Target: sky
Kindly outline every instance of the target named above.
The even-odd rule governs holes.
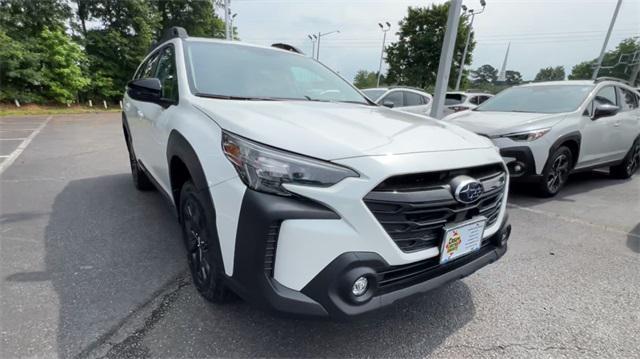
[[[390,0],[231,0],[231,11],[238,14],[233,23],[242,41],[264,45],[280,42],[291,44],[306,52],[311,53],[311,42],[306,36],[311,33],[341,31],[321,38],[320,60],[349,80],[361,69],[377,71],[379,63],[383,35],[377,23],[388,21],[393,26],[387,37],[387,43],[397,40],[398,23],[406,15],[407,7],[426,6],[444,1]],[[599,55],[617,0],[487,0],[485,12],[475,17],[474,28],[477,44],[473,56],[472,69],[487,63],[500,69],[509,41],[511,45],[507,69],[520,71],[526,81],[532,79],[542,67],[563,65],[568,75],[572,66],[580,62],[595,58]],[[640,0],[623,0],[608,48],[612,50],[621,39],[640,35]],[[480,9],[479,0],[464,0],[463,4],[470,8]],[[387,67],[383,63],[383,73]]]

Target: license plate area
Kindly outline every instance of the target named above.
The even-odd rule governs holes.
[[[440,250],[440,265],[460,257],[478,251],[481,247],[483,235],[487,220],[485,217],[477,217],[467,221],[450,225],[444,227],[444,234]]]

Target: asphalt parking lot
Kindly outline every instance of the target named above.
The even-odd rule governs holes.
[[[627,181],[609,179],[604,171],[574,175],[562,193],[552,201],[534,198],[526,187],[514,188],[510,195],[510,214],[514,232],[504,259],[464,279],[352,322],[338,323],[325,320],[299,320],[274,317],[238,301],[221,307],[206,303],[190,284],[178,224],[158,192],[139,193],[132,187],[119,113],[0,118],[0,357],[294,357],[640,357],[640,174]]]

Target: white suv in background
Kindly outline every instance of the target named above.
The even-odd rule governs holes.
[[[471,110],[475,108],[495,95],[486,93],[470,92],[447,92],[445,96],[445,105],[443,113],[443,116],[446,116],[452,113],[469,110]]]
[[[609,166],[611,175],[617,178],[630,178],[640,165],[640,94],[633,88],[621,82],[607,79],[593,81],[563,81],[534,83],[515,87],[505,90],[472,111],[467,111],[451,115],[443,120],[459,125],[491,139],[499,147],[513,178],[537,182],[541,196],[554,196],[565,183],[571,172]]]
[[[166,38],[143,60],[124,94],[123,126],[135,186],[141,190],[156,187],[175,209],[182,229],[194,285],[206,299],[219,303],[232,291],[253,304],[280,312],[319,316],[346,317],[364,313],[465,276],[499,259],[506,251],[510,230],[506,212],[508,173],[497,150],[489,140],[464,129],[421,116],[399,112],[372,103],[354,87],[317,61],[290,51],[226,41],[189,37],[182,28],[172,28]]]
[[[400,111],[429,116],[431,111],[433,96],[418,89],[406,87],[394,87],[384,88],[373,88],[361,90],[364,94],[377,104]]]

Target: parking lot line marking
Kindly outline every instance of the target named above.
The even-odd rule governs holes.
[[[0,129],[0,132],[6,132],[23,131],[33,131],[37,130],[37,128],[34,128],[30,129],[18,129],[4,130]]]
[[[508,203],[508,206],[517,209],[545,216],[560,219],[572,223],[588,226],[599,229],[616,233],[630,236],[636,238],[640,238],[640,235],[632,233],[619,229],[608,226],[595,223],[576,218],[566,216],[553,212],[540,210],[522,206],[517,205],[512,203]]]
[[[0,163],[0,174],[2,174],[17,158],[24,150],[30,143],[40,132],[48,123],[51,120],[52,116],[49,116],[44,122],[29,135],[26,139],[22,141],[14,151],[6,157],[7,159]]]
[[[26,138],[0,138],[0,141],[21,141],[26,140]]]

